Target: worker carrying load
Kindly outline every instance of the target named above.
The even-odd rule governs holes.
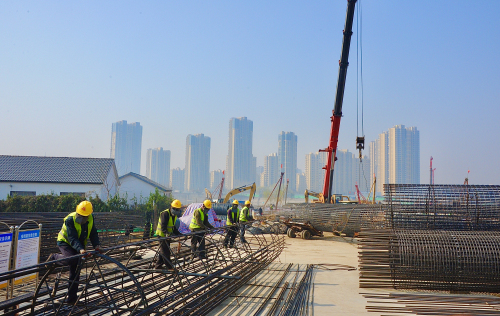
[[[175,224],[178,218],[181,214],[181,209],[182,205],[179,200],[175,200],[171,203],[171,207],[160,213],[160,214],[156,231],[155,236],[162,237],[168,237],[172,236],[181,235],[181,234]],[[162,239],[160,243],[159,252],[157,260],[155,265],[155,269],[160,269],[165,263],[166,269],[170,270],[174,269],[173,265],[171,261],[171,255],[170,240],[166,239]]]
[[[57,238],[57,244],[62,254],[51,254],[47,261],[57,260],[72,257],[78,254],[85,254],[88,238],[90,240],[95,250],[101,252],[101,248],[97,231],[93,216],[93,208],[91,202],[87,201],[82,201],[76,208],[76,212],[71,213],[64,218],[64,222]],[[57,262],[57,265],[69,267],[69,273],[68,294],[63,303],[74,305],[77,301],[77,294],[81,267],[79,263],[81,259],[79,257]]]
[[[231,207],[229,209],[228,207],[226,225],[229,226],[227,230],[227,233],[224,240],[224,247],[227,248],[229,244],[230,249],[234,247],[235,240],[238,231],[237,224],[239,222],[239,218],[240,214],[238,208],[239,204],[238,200],[234,200]]]
[[[210,200],[205,200],[201,208],[197,209],[193,212],[193,216],[190,223],[189,228],[193,233],[191,241],[191,248],[193,260],[196,256],[201,259],[206,259],[205,242],[205,230],[215,228],[208,222],[208,212],[211,208],[212,204]]]
[[[253,220],[250,214],[250,213],[249,209],[251,204],[250,201],[246,201],[244,206],[241,210],[239,215],[240,231],[240,241],[243,243],[247,243],[247,242],[244,236],[245,234],[246,225],[249,221]]]

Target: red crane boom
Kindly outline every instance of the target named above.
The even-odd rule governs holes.
[[[331,203],[332,187],[334,169],[334,165],[336,160],[336,154],[338,139],[340,123],[342,115],[342,106],[347,72],[349,52],[352,33],[352,29],[356,0],[348,0],[348,4],[347,9],[345,25],[343,33],[343,40],[341,58],[339,62],[339,71],[335,104],[332,117],[331,118],[331,128],[329,145],[326,149],[322,149],[319,151],[328,153],[327,160],[327,165],[322,169],[325,169],[325,177],[323,189],[323,194],[325,199],[325,203]]]

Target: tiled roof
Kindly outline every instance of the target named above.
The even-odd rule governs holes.
[[[0,182],[39,182],[62,183],[77,183],[100,184],[104,182],[108,174],[114,163],[114,159],[106,158],[84,158],[62,157],[13,156],[0,155]]]
[[[120,182],[124,177],[130,176],[134,177],[147,183],[163,191],[172,191],[171,189],[164,186],[154,181],[153,181],[146,177],[132,172],[129,173],[124,175],[120,177],[119,178]]]

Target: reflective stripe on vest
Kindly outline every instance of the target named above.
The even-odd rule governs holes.
[[[176,220],[177,222],[177,217],[172,215],[172,214],[169,209],[166,210],[160,213],[160,216],[158,222],[156,233],[156,235],[162,237],[166,237],[161,228],[161,214],[165,212],[169,212],[169,220],[167,224],[167,231],[168,235],[171,235],[173,232],[175,225]]]
[[[230,225],[235,224],[237,220],[239,217],[239,211],[238,208],[236,212],[231,211],[232,220],[232,224],[229,220],[229,215],[227,216],[226,225]],[[231,209],[232,211],[232,208]]]
[[[240,212],[240,214],[239,218],[240,222],[244,222],[248,221],[247,216],[246,218],[246,214],[248,211],[248,207],[245,206]]]
[[[67,227],[66,227],[65,223],[68,218],[68,217],[72,217],[75,229],[77,230],[78,238],[79,240],[81,235],[82,230],[81,225],[76,222],[75,220],[77,212],[73,212],[66,216],[64,219],[62,228],[58,235],[57,240],[57,241],[61,241],[65,242],[70,245],[71,245],[68,239]],[[88,219],[88,234],[83,244],[84,248],[86,247],[87,241],[89,238],[93,225],[93,216],[89,214]]]
[[[195,216],[195,212],[199,211],[200,213],[200,219],[203,223],[204,221],[204,213],[202,209],[200,208],[201,209],[197,209],[193,212],[193,216],[190,224],[189,227],[190,230],[195,229],[201,229],[201,227],[196,223]]]

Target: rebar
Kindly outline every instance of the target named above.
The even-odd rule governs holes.
[[[390,227],[396,229],[431,229],[454,230],[500,231],[500,186],[496,185],[434,185],[412,184],[384,184],[385,204],[388,204],[387,219]]]
[[[345,234],[351,238],[363,228],[382,228],[387,227],[386,218],[385,217],[387,206],[380,204],[373,205],[365,204],[350,204],[346,205],[340,204],[310,204],[303,203],[299,204],[290,204],[286,205],[275,214],[284,219],[292,219],[292,221],[310,223],[316,229],[320,231],[335,232],[340,232]]]
[[[92,253],[92,256],[85,258],[81,255],[76,256],[80,259],[81,275],[78,292],[80,305],[69,305],[60,303],[67,297],[68,273],[57,265],[66,259],[46,263],[25,269],[0,274],[0,280],[30,274],[36,269],[48,269],[36,288],[25,288],[30,291],[24,296],[18,296],[0,303],[1,309],[8,309],[7,315],[24,314],[41,315],[108,315],[161,315],[165,314],[178,315],[198,315],[205,314],[216,306],[215,303],[231,295],[234,291],[278,257],[284,247],[284,237],[275,235],[252,235],[246,237],[248,243],[236,243],[236,248],[223,248],[225,229],[216,229],[205,233],[207,259],[199,259],[196,252],[193,257],[190,247],[190,236],[158,238],[130,243],[107,248],[105,254]],[[173,271],[154,268],[160,252],[159,247],[161,241],[168,242],[172,255],[170,261],[174,267]]]
[[[484,231],[450,231],[428,230],[371,230],[361,232],[359,261],[360,269],[360,287],[366,288],[383,287],[389,287],[400,289],[441,290],[459,292],[485,292],[500,293],[500,232]]]

